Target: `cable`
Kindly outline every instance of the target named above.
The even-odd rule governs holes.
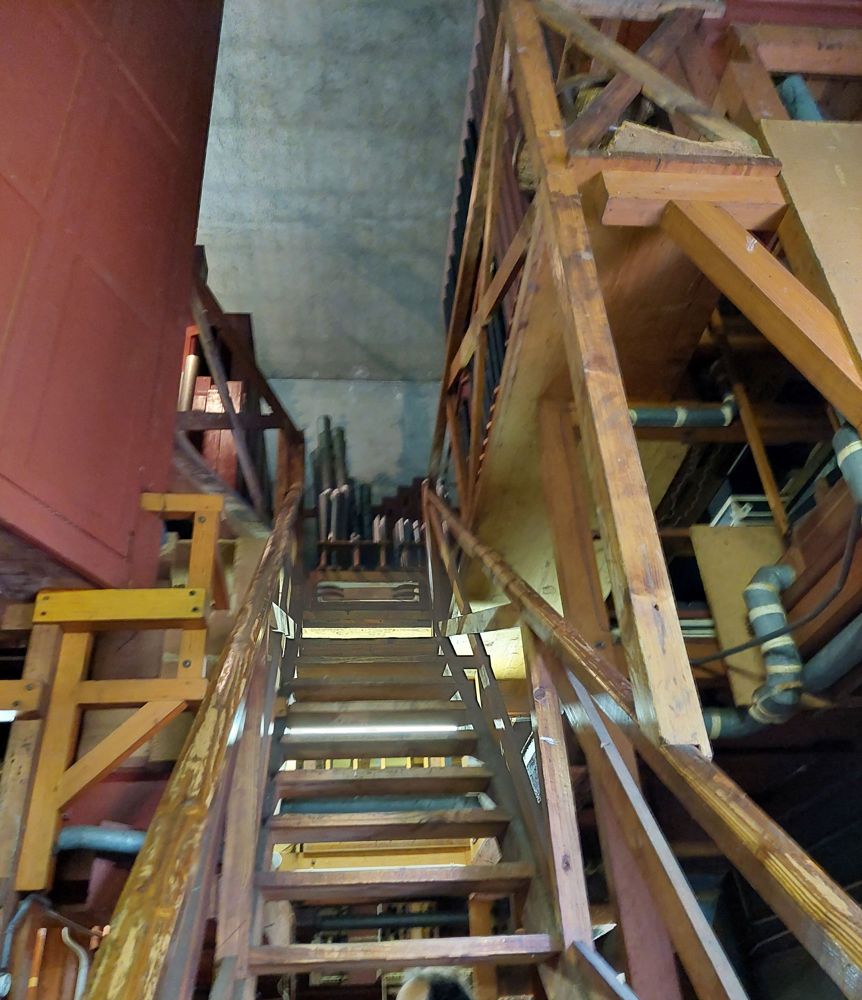
[[[859,539],[862,522],[862,505],[856,505],[850,523],[841,565],[841,571],[834,587],[813,609],[800,619],[790,622],[780,628],[736,646],[728,648],[706,656],[690,660],[692,666],[700,666],[760,646],[773,639],[781,637],[807,624],[819,616],[842,591],[848,580],[856,544]]]

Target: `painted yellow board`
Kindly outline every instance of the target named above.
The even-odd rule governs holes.
[[[849,344],[858,364],[862,351],[862,274],[858,263],[862,260],[862,122],[811,122],[764,120],[761,125],[770,152],[782,161],[781,177],[792,205],[779,229],[782,245],[794,272],[806,286],[834,310],[847,332]]]
[[[737,645],[751,638],[742,591],[760,567],[778,562],[785,550],[778,531],[772,526],[755,527],[739,526],[735,527],[696,525],[691,528],[691,539],[717,633],[717,639],[722,648]],[[728,679],[736,705],[749,705],[753,691],[763,682],[765,674],[761,652],[755,648],[728,658]]]
[[[37,596],[34,613],[34,624],[61,624],[67,632],[112,628],[169,628],[173,627],[204,628],[207,603],[207,594],[202,588],[164,588],[160,589],[76,590],[42,592]]]

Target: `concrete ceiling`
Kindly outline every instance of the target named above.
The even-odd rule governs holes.
[[[207,248],[211,285],[227,309],[253,313],[258,354],[264,373],[273,378],[435,379],[440,375],[443,339],[440,295],[472,37],[475,0],[226,0],[198,235]]]

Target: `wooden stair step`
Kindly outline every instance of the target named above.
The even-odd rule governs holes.
[[[487,790],[492,773],[485,767],[469,766],[465,767],[394,768],[374,769],[335,768],[337,769],[278,771],[275,777],[276,794],[281,798],[302,799],[314,799],[347,795],[365,795],[369,796],[407,794],[425,795],[432,794],[466,794]]]
[[[363,841],[402,839],[429,840],[459,837],[495,837],[505,832],[510,818],[502,809],[476,809],[426,811],[328,814],[324,813],[288,813],[272,817],[267,824],[270,843],[343,843]]]
[[[314,637],[301,640],[300,657],[307,660],[315,660],[319,662],[372,662],[388,658],[405,661],[423,660],[436,655],[439,649],[439,640],[433,637],[357,638],[343,639]]]
[[[375,724],[441,724],[460,725],[464,723],[466,706],[463,701],[433,700],[379,700],[295,703],[287,707],[288,726],[352,725]]]
[[[319,735],[289,734],[283,737],[281,742],[288,752],[288,759],[309,760],[427,756],[432,757],[459,757],[473,754],[476,748],[476,734],[471,731],[458,731],[447,733],[387,733],[364,736],[347,734]]]
[[[511,965],[538,964],[559,955],[559,941],[547,934],[516,934],[484,937],[460,937],[364,942],[348,944],[296,944],[285,947],[265,946],[251,948],[248,957],[248,969],[255,975],[274,975],[315,971],[394,970],[417,966],[470,966],[478,964]]]
[[[443,677],[431,680],[420,680],[385,677],[369,678],[346,678],[335,681],[326,679],[302,677],[286,681],[283,686],[285,691],[293,694],[298,703],[331,700],[335,691],[343,699],[370,700],[412,699],[449,700],[456,692],[455,679]]]
[[[368,627],[375,628],[432,628],[428,611],[419,607],[412,608],[408,605],[395,609],[376,609],[371,605],[364,608],[350,608],[330,607],[323,609],[306,609],[303,614],[303,627],[343,629]]]
[[[272,900],[287,900],[322,906],[335,904],[370,903],[412,899],[432,899],[438,897],[464,896],[476,892],[497,896],[505,896],[527,885],[534,874],[533,866],[520,862],[509,863],[458,865],[435,867],[422,866],[340,871],[301,870],[260,873],[255,882],[265,899]]]
[[[305,679],[330,679],[338,681],[348,678],[366,679],[374,677],[397,680],[436,680],[442,677],[445,663],[441,661],[433,664],[413,663],[362,662],[336,663],[311,663],[298,659],[296,666],[297,677]]]

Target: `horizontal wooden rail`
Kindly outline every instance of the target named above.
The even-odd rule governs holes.
[[[108,938],[98,951],[87,996],[88,1000],[118,1000],[127,996],[132,982],[137,1000],[151,1000],[155,997],[166,956],[185,900],[198,870],[198,862],[211,807],[221,785],[260,644],[267,641],[273,597],[278,591],[282,574],[288,574],[303,487],[302,445],[291,445],[286,474],[286,489],[278,505],[274,526],[216,669],[212,673],[201,706],[117,906]]]
[[[612,722],[619,724],[645,761],[709,835],[847,997],[862,998],[862,910],[793,839],[743,792],[725,773],[694,747],[660,746],[650,740],[637,724],[629,681],[594,648],[569,621],[563,618],[492,549],[478,540],[448,505],[426,486],[425,510],[437,518],[466,555],[476,560],[482,570],[521,611],[523,621],[545,643],[557,652]],[[579,699],[571,685],[560,684],[562,702],[577,706]]]

